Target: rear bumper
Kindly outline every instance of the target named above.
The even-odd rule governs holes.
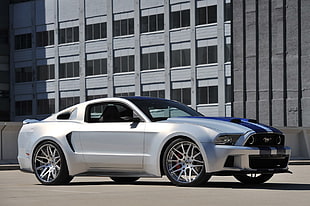
[[[207,173],[217,174],[221,173],[223,174],[228,173],[232,174],[237,173],[282,173],[289,172],[288,168],[288,164],[290,157],[291,153],[291,149],[288,147],[265,147],[261,148],[257,147],[231,146],[214,145],[213,143],[205,143],[204,148],[206,153],[207,165]]]

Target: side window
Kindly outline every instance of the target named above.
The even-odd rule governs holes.
[[[86,112],[85,121],[88,122],[92,123],[105,122],[132,122],[133,120],[133,110],[122,104],[118,103],[100,103],[98,104],[94,104],[87,107]]]

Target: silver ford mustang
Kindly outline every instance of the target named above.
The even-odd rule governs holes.
[[[285,146],[284,137],[281,131],[265,125],[259,124],[253,120],[237,118],[218,118],[206,117],[191,108],[177,102],[164,99],[143,97],[125,97],[121,98],[107,98],[94,100],[78,104],[50,116],[42,121],[32,120],[25,120],[18,138],[18,158],[21,171],[33,172],[38,180],[43,184],[68,184],[76,175],[99,175],[111,177],[115,182],[126,183],[133,182],[142,177],[159,177],[166,175],[173,184],[180,186],[195,186],[205,183],[213,175],[233,175],[236,179],[245,184],[258,184],[266,182],[276,173],[282,173],[289,172],[288,166],[291,150]]]

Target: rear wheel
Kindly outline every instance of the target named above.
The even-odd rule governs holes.
[[[132,183],[138,180],[140,178],[138,177],[110,177],[114,182],[119,183]]]
[[[47,141],[37,145],[39,146],[35,149],[32,162],[34,171],[36,177],[42,184],[51,185],[63,184],[67,184],[71,181],[73,177],[68,175],[69,174],[66,162],[65,157],[60,147],[55,143],[51,141]]]
[[[183,138],[179,138],[170,143],[166,149],[164,153],[162,163],[163,161],[163,168],[166,175],[173,184],[180,186],[197,186],[202,184],[208,181],[211,176],[206,174],[204,160],[201,152],[199,147],[193,142]]]
[[[250,174],[244,174],[234,175],[235,178],[239,181],[244,184],[261,184],[267,181],[272,178],[273,174],[264,174],[252,173]]]

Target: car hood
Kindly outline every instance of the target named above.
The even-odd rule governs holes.
[[[239,118],[225,117],[194,117],[191,116],[187,117],[176,117],[170,118],[166,120],[167,122],[184,123],[193,124],[203,126],[214,130],[220,133],[236,133],[241,134],[249,132],[262,133],[277,133],[281,134],[282,132],[275,128],[262,124],[256,122],[255,120]]]

